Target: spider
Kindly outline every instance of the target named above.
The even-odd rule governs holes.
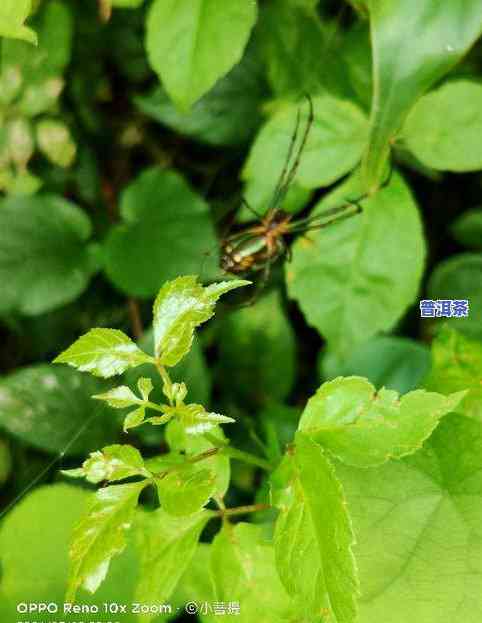
[[[296,219],[290,214],[281,209],[287,192],[296,174],[314,119],[313,103],[310,97],[306,96],[309,108],[307,122],[293,164],[289,167],[300,130],[300,111],[298,110],[295,128],[291,138],[286,160],[267,212],[264,216],[259,215],[243,198],[242,202],[257,218],[257,223],[245,227],[239,231],[229,235],[222,241],[220,265],[223,270],[234,275],[244,275],[263,270],[262,284],[268,281],[271,267],[281,256],[290,254],[290,249],[286,237],[290,235],[320,229],[347,218],[354,216],[362,211],[360,202],[366,195],[350,200],[344,205],[336,207],[311,217]]]

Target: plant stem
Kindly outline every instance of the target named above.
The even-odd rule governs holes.
[[[211,443],[217,447],[222,449],[222,453],[230,457],[261,468],[267,471],[271,471],[272,467],[269,461],[255,455],[233,447],[229,445],[229,442],[224,441],[209,433],[205,433],[204,437]]]
[[[139,341],[143,335],[143,328],[140,310],[139,304],[137,300],[131,297],[129,297],[127,301],[132,331],[136,341]]]
[[[222,449],[215,447],[217,448],[211,448],[191,457],[186,458],[184,462],[176,464],[169,468],[161,472],[154,474],[154,477],[159,479],[164,477],[168,474],[179,469],[184,468],[186,464],[194,464],[211,457],[219,453]]]
[[[155,365],[161,378],[163,382],[164,388],[164,393],[169,399],[171,406],[173,402],[171,394],[172,382],[166,369],[156,358]]]
[[[231,508],[221,509],[215,512],[218,517],[223,517],[232,516],[251,513],[270,509],[272,507],[267,504],[253,504],[255,505],[250,505],[235,507]]]

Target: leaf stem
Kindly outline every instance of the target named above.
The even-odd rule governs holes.
[[[216,516],[221,517],[233,516],[268,510],[272,507],[268,504],[255,504],[253,505],[248,505],[230,508],[222,509],[215,511]]]

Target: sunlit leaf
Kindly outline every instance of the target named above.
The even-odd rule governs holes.
[[[393,458],[398,458],[413,453],[420,448],[436,427],[442,417],[456,408],[464,396],[465,392],[454,393],[448,396],[423,390],[415,390],[401,397],[396,391],[383,388],[377,391],[373,385],[361,377],[340,378],[323,384],[308,402],[300,420],[299,429],[344,462],[361,467],[367,467],[379,465]]]
[[[183,468],[175,469],[166,475],[156,479],[156,482],[161,506],[166,513],[173,516],[182,516],[191,515],[201,510],[202,507],[206,505],[216,488],[216,483],[215,473],[201,465],[188,465]]]
[[[85,477],[89,482],[96,483],[104,481],[112,482],[124,479],[133,476],[141,475],[148,478],[151,474],[146,470],[142,456],[138,450],[132,446],[117,444],[105,447],[100,451],[92,452],[89,457],[83,464],[81,468],[70,470],[63,470],[63,474],[73,477]]]
[[[31,0],[3,0],[0,9],[0,36],[21,39],[33,44],[37,44],[37,35],[33,30],[25,26],[24,23],[31,10]]]

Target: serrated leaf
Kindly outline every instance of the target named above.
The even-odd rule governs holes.
[[[90,278],[97,268],[89,250],[87,242],[91,234],[91,223],[85,213],[73,204],[56,195],[45,195],[36,197],[14,197],[0,200],[0,313],[15,311],[28,315],[35,315],[49,311],[76,299],[87,286]]]
[[[309,234],[309,240],[300,237],[293,246],[293,261],[285,267],[289,295],[298,301],[308,322],[327,338],[330,350],[345,357],[355,345],[364,341],[377,332],[390,330],[416,298],[424,267],[425,244],[419,212],[408,187],[399,175],[394,172],[389,185],[369,199],[362,202],[363,213]],[[359,197],[362,192],[358,180],[354,177],[337,189],[314,208],[313,215],[333,207],[347,205],[350,199]]]
[[[217,250],[219,246],[207,204],[187,183],[177,172],[156,167],[146,169],[121,193],[120,210],[123,222],[112,227],[104,245],[106,274],[115,286],[132,296],[147,298],[155,297],[164,282],[177,276],[201,271],[207,279],[219,273]],[[212,254],[206,260],[206,254],[213,250]],[[191,235],[196,230],[196,237]]]
[[[482,84],[475,81],[461,79],[448,82],[420,99],[412,110],[406,121],[401,134],[401,139],[415,156],[425,165],[433,169],[460,172],[482,169],[482,147],[479,138],[482,132]]]
[[[167,91],[179,107],[186,110],[207,91],[240,60],[257,17],[257,6],[254,1],[238,0],[225,0],[222,7],[217,0],[157,0],[152,4],[147,21],[146,46],[150,63],[159,76]]]
[[[211,512],[204,510],[197,514],[184,517],[171,517],[161,509],[145,516],[138,532],[139,538],[139,548],[142,553],[141,568],[138,588],[136,594],[136,601],[145,604],[164,603],[168,602],[181,577],[189,565],[196,551],[200,534],[207,522],[213,516]],[[144,621],[150,621],[155,615],[145,615]]]
[[[304,188],[311,189],[331,184],[354,168],[360,160],[366,141],[368,123],[365,115],[355,104],[327,95],[312,97],[314,112],[314,119],[296,176],[296,182]],[[289,146],[296,124],[297,115],[300,114],[300,124],[303,129],[307,122],[307,102],[303,100],[298,103],[286,104],[262,127],[254,142],[242,172],[243,180],[263,180],[263,184],[270,184],[274,191],[288,153]],[[295,146],[294,154],[298,153]],[[298,144],[301,140],[299,135]]]
[[[101,451],[91,452],[89,458],[84,461],[82,468],[71,470],[64,470],[63,474],[73,477],[85,477],[89,482],[96,483],[104,481],[112,482],[139,475],[149,477],[151,474],[146,470],[142,456],[138,450],[132,446],[115,444],[116,445],[106,446]]]
[[[468,247],[472,247],[478,249],[482,249],[482,208],[476,208],[465,212],[455,220],[451,227],[451,232],[454,238],[460,243]]]
[[[0,36],[25,40],[32,44],[37,44],[37,35],[33,30],[25,26],[24,23],[28,16],[31,10],[31,0],[3,0],[0,9]]]
[[[142,404],[144,401],[136,396],[128,386],[117,386],[102,394],[93,395],[92,398],[105,401],[110,406],[114,408],[123,408],[131,406],[135,404]]]
[[[372,623],[388,619],[390,623],[423,622],[452,623],[456,622],[478,623],[482,616],[482,592],[478,589],[482,580],[481,535],[482,515],[482,426],[479,420],[451,414],[444,419],[421,451],[400,461],[393,461],[379,468],[359,469],[337,464],[337,472],[345,489],[357,540],[354,550],[359,568],[361,587],[359,623]]]
[[[124,420],[123,427],[124,432],[127,432],[131,428],[137,427],[142,424],[145,420],[145,407],[140,407],[133,410],[127,414]]]
[[[294,479],[291,483],[286,483],[291,490],[281,507],[281,512],[276,523],[274,540],[278,572],[288,592],[297,599],[299,604],[309,615],[338,623],[354,623],[357,614],[356,599],[358,591],[358,581],[352,547],[354,539],[343,490],[332,466],[316,443],[299,431],[296,436],[294,456],[291,460]]]
[[[443,416],[455,409],[466,393],[458,392],[447,396],[423,390],[415,390],[401,397],[397,392],[383,388],[377,391],[373,385],[361,377],[341,377],[324,384],[308,402],[300,420],[299,429],[342,461],[358,467],[369,467],[379,465],[389,460],[411,454],[420,448],[436,427]]]
[[[149,398],[149,396],[153,389],[153,384],[151,378],[142,377],[137,380],[137,385],[140,392],[144,401],[147,401]]]
[[[436,336],[432,344],[432,368],[423,385],[428,389],[446,394],[467,389],[467,394],[454,410],[470,417],[478,418],[482,423],[482,342],[470,339],[445,325]]]
[[[156,356],[163,365],[174,366],[189,350],[192,343],[195,328],[213,316],[215,305],[219,297],[231,290],[250,283],[243,280],[235,280],[213,284],[204,288],[197,281],[197,276],[185,276],[166,283],[159,292],[155,300],[153,308],[153,322]]]
[[[464,253],[454,255],[438,264],[430,277],[427,288],[429,298],[437,300],[444,300],[449,299],[469,301],[469,313],[467,317],[454,317],[442,320],[453,328],[466,334],[469,338],[482,340],[482,253]]]
[[[62,453],[70,456],[83,455],[112,441],[117,433],[118,425],[110,410],[104,405],[91,400],[92,394],[103,390],[106,386],[102,381],[86,375],[82,376],[72,369],[43,364],[19,369],[0,379],[0,427],[25,444],[49,453]]]
[[[111,559],[122,552],[126,545],[126,533],[131,527],[139,496],[143,488],[147,485],[149,481],[143,481],[135,483],[114,485],[99,489],[96,493],[95,499],[87,514],[81,521],[74,531],[70,550],[71,568],[66,601],[74,601],[77,590],[81,586],[91,593],[95,592],[106,577]]]
[[[214,601],[224,603],[237,602],[240,606],[239,614],[226,612],[223,618],[228,621],[239,621],[239,623],[250,623],[254,621],[263,621],[263,623],[277,623],[281,621],[298,621],[299,611],[290,599],[279,579],[275,566],[273,545],[264,539],[262,527],[245,523],[239,523],[234,526],[226,522],[216,536],[210,547],[210,566],[209,570],[214,591]]]
[[[194,404],[187,404],[176,410],[176,414],[183,426],[185,431],[188,435],[200,435],[213,430],[218,425],[224,423],[234,423],[235,419],[213,412],[207,412],[202,405]]]
[[[215,491],[216,487],[216,476],[214,472],[209,469],[195,465],[189,466],[182,468],[176,469],[161,478],[156,478],[156,482],[161,506],[166,513],[173,516],[184,516],[199,512],[203,506],[205,506]]]
[[[372,105],[370,140],[366,150],[363,166],[364,187],[372,191],[383,182],[391,142],[402,126],[408,113],[420,97],[436,82],[457,63],[479,36],[482,30],[482,5],[479,0],[468,0],[446,3],[442,3],[438,0],[371,0],[365,3],[370,15],[371,37],[373,53],[373,75],[374,87]]]
[[[121,331],[112,329],[96,328],[83,335],[66,350],[56,357],[53,363],[65,363],[76,368],[80,371],[87,371],[96,376],[107,378],[122,373],[127,369],[153,361],[151,357],[141,351],[130,338]]]

